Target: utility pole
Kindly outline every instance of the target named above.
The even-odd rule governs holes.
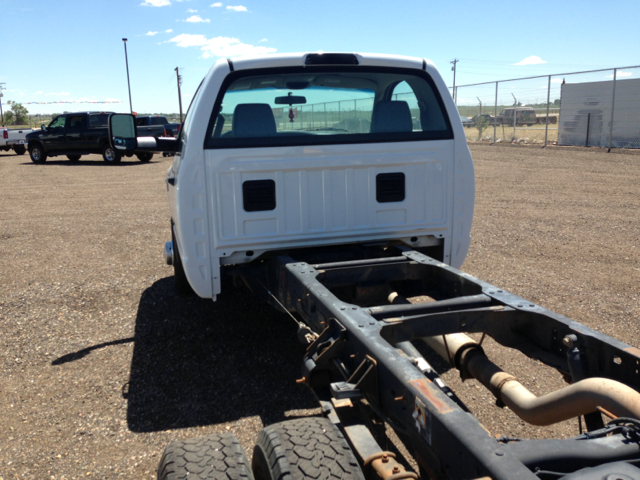
[[[4,121],[2,109],[2,99],[3,95],[2,91],[6,89],[5,88],[3,85],[5,85],[5,82],[0,82],[0,122],[3,128],[4,126]]]
[[[182,78],[179,73],[179,67],[176,67],[175,69],[177,77],[178,94],[179,100],[180,124],[181,123],[182,125],[183,119],[182,107],[181,98],[181,92],[180,87],[182,82]]]
[[[456,82],[456,65],[459,60],[457,58],[450,62],[454,66],[450,69],[453,71],[453,93],[454,101],[457,106],[457,101]]]
[[[128,60],[126,42],[127,42],[127,38],[123,38],[122,40],[124,43],[125,56],[126,64],[127,75],[128,87],[129,94],[130,108],[131,113],[133,113],[131,97],[130,81],[129,77]]]

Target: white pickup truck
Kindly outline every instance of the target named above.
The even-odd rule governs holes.
[[[473,165],[457,110],[436,67],[427,59],[387,55],[359,54],[290,54],[218,61],[207,74],[192,101],[176,146],[166,148],[176,152],[167,180],[173,239],[166,247],[167,260],[174,265],[178,290],[193,290],[201,297],[214,299],[223,291],[222,272],[226,266],[250,263],[276,251],[333,246],[400,243],[430,252],[437,259],[460,268],[469,249],[475,190]]]
[[[294,249],[379,243],[403,243],[414,248],[427,249],[440,260],[459,268],[469,248],[474,199],[474,174],[472,162],[455,106],[436,67],[426,59],[372,54],[295,54],[218,61],[206,76],[192,101],[167,179],[173,238],[167,249],[168,260],[175,266],[178,289],[192,289],[201,297],[215,299],[223,290],[221,270],[226,266],[254,262],[270,252]]]
[[[173,239],[165,245],[166,260],[174,266],[177,289],[214,299],[240,283],[296,320],[299,340],[307,344],[299,382],[311,388],[325,418],[297,418],[264,427],[257,438],[251,465],[237,439],[230,432],[170,443],[160,461],[157,478],[239,478],[260,480],[338,478],[344,480],[491,479],[640,479],[640,350],[598,332],[458,270],[469,251],[475,189],[473,165],[458,112],[436,67],[426,59],[384,55],[312,53],[219,60],[209,71],[195,95],[178,138],[137,138],[133,116],[113,114],[109,120],[111,146],[124,153],[144,150],[176,153],[166,177]],[[461,378],[478,380],[509,413],[532,425],[547,425],[583,417],[587,432],[565,439],[522,439],[509,432],[488,432],[422,355],[416,344],[424,344],[460,371]],[[520,351],[565,378],[570,385],[538,397],[487,357],[481,345],[486,334],[501,346]],[[385,425],[395,431],[414,457],[415,473],[383,447]],[[247,344],[247,354],[261,363],[260,343]],[[234,317],[215,321],[243,321]],[[478,342],[465,333],[477,333]]]
[[[26,151],[26,143],[25,139],[26,135],[32,131],[32,129],[18,129],[0,128],[0,150],[5,151],[13,150],[18,155],[23,155]]]

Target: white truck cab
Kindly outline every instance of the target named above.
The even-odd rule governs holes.
[[[253,262],[276,251],[356,244],[404,244],[416,250],[429,249],[430,255],[459,269],[469,249],[474,202],[474,174],[472,160],[457,110],[439,72],[428,59],[401,56],[353,53],[302,53],[219,60],[206,75],[193,99],[180,134],[173,163],[166,175],[172,223],[172,241],[166,245],[167,262],[175,266],[177,287],[189,287],[201,297],[215,299],[223,290],[221,271],[227,266]]]

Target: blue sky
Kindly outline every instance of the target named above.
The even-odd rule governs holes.
[[[448,86],[453,82],[450,61],[458,57],[457,85],[511,78],[640,64],[640,36],[637,25],[640,13],[639,1],[487,1],[347,1],[232,0],[219,2],[212,0],[0,0],[2,24],[0,82],[5,82],[3,102],[122,101],[105,105],[77,104],[24,105],[33,113],[90,110],[129,111],[123,37],[127,42],[133,109],[138,112],[178,112],[178,103],[175,68],[181,68],[184,111],[203,77],[219,56],[314,51],[357,51],[408,55],[429,58],[438,66]]]

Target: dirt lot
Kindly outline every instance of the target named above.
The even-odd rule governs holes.
[[[34,166],[27,157],[1,153],[0,160],[1,191],[0,238],[0,371],[0,479],[153,478],[164,444],[174,439],[228,430],[237,434],[249,455],[261,426],[292,417],[317,413],[311,394],[295,384],[304,347],[296,342],[292,321],[242,293],[223,294],[217,303],[174,295],[172,269],[164,264],[162,245],[169,237],[169,218],[163,178],[171,160],[157,157],[148,165],[131,160],[109,167],[97,156],[86,157],[78,164],[56,159]],[[478,193],[471,251],[463,270],[635,346],[640,346],[640,155],[593,150],[478,145],[470,147],[475,158]],[[508,411],[497,408],[490,394],[472,381],[463,384],[440,363],[444,378],[492,433],[526,437],[570,436],[577,432],[576,420],[542,430],[525,425]],[[558,374],[514,352],[500,352],[489,340],[487,354],[537,394],[564,386]]]

